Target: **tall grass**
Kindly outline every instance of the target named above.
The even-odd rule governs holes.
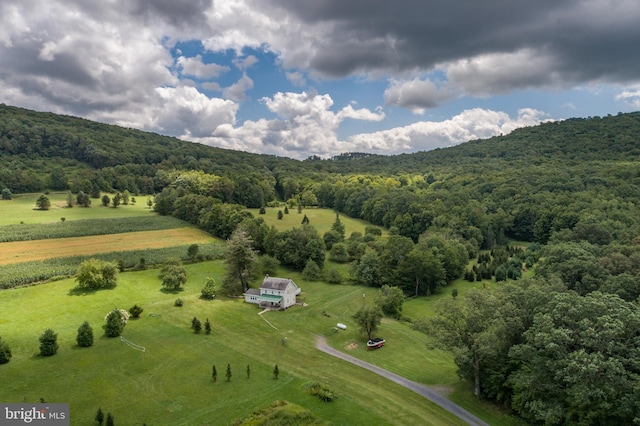
[[[145,231],[169,229],[191,226],[187,222],[168,216],[152,216],[150,217],[129,217],[94,219],[84,219],[52,223],[32,224],[14,224],[0,227],[0,242],[9,242],[33,240],[101,235]]]
[[[114,252],[82,256],[76,256],[18,263],[7,265],[0,267],[0,289],[6,289],[62,277],[68,277],[74,275],[80,263],[90,258],[94,258],[121,263],[127,269],[137,268],[140,263],[140,259],[144,259],[146,265],[151,266],[159,264],[169,257],[186,259],[188,245],[153,249]],[[198,258],[203,259],[219,259],[225,247],[219,243],[210,243],[208,244],[199,244],[199,251]]]

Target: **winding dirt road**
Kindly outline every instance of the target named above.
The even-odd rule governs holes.
[[[328,354],[346,361],[371,371],[413,391],[431,401],[456,416],[470,425],[477,426],[489,426],[488,424],[451,401],[424,385],[414,382],[396,374],[354,357],[339,351],[327,345],[325,337],[320,336],[316,336],[316,348]]]

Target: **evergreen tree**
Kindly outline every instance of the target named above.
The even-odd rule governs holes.
[[[216,367],[214,364],[212,367],[212,378],[214,383],[217,382],[217,372]]]
[[[121,312],[117,309],[113,309],[107,316],[106,319],[106,323],[103,327],[105,331],[105,336],[110,337],[116,337],[120,336],[123,330],[126,323],[122,316]]]
[[[309,220],[306,214],[305,214],[302,220],[301,224],[309,224]]]
[[[240,294],[244,292],[248,289],[248,281],[250,273],[257,260],[257,255],[253,248],[253,240],[242,230],[236,230],[227,242],[227,248],[224,256],[227,273],[223,283],[227,294]]]
[[[336,232],[340,235],[342,240],[344,240],[345,236],[345,227],[342,223],[341,221],[338,213],[336,213],[336,218],[334,222],[331,227],[331,231],[332,230]]]
[[[52,329],[48,328],[39,338],[40,344],[40,356],[51,356],[56,354],[59,347],[57,343],[57,334]]]
[[[207,335],[211,333],[211,326],[210,322],[208,318],[206,318],[205,325],[204,324],[205,330],[205,334],[207,334]]]
[[[278,220],[282,220],[283,219],[283,215],[282,210],[278,210],[277,217]]]
[[[95,419],[96,422],[100,425],[102,425],[104,421],[104,414],[101,408],[99,407],[96,414]]]
[[[250,377],[250,365],[247,365],[246,373],[247,375],[247,379],[251,378]]]
[[[49,210],[51,203],[49,199],[46,195],[43,194],[37,199],[36,204],[37,208],[41,210]]]
[[[194,331],[194,333],[199,334],[202,328],[202,326],[201,321],[196,317],[194,317],[192,321],[192,323],[191,327]]]
[[[274,379],[277,380],[279,375],[279,369],[277,364],[276,364],[273,371]]]
[[[122,196],[120,193],[116,193],[112,199],[111,201],[112,203],[113,208],[117,208],[120,204],[122,200]]]
[[[80,327],[77,332],[77,335],[76,339],[78,346],[83,347],[89,347],[93,345],[94,341],[94,337],[92,328],[86,320]]]
[[[230,382],[232,375],[230,364],[227,365],[226,374],[226,378],[228,382]]]
[[[104,194],[101,199],[102,204],[105,208],[106,207],[110,204],[111,200],[109,196],[105,194]]]
[[[289,214],[289,211],[287,206],[285,204],[284,213],[285,214]]]
[[[9,362],[12,356],[12,354],[10,348],[6,342],[5,343],[1,337],[0,338],[0,364],[4,364]]]
[[[106,420],[106,426],[114,426],[114,419],[113,415],[109,412],[107,415]]]

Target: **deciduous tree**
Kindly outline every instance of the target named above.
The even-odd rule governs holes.
[[[92,290],[106,288],[111,288],[116,286],[118,278],[118,266],[114,263],[92,258],[82,262],[76,272],[76,281],[78,284],[78,288]]]
[[[378,306],[362,306],[353,316],[353,318],[360,327],[361,331],[367,334],[368,339],[372,339],[372,333],[374,333],[377,329],[380,324],[383,314]]]
[[[403,305],[405,297],[403,292],[398,286],[391,287],[387,285],[383,285],[375,300],[376,305],[381,309],[383,313],[394,318],[399,319],[402,314]]]

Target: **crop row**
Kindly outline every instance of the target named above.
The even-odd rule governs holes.
[[[142,268],[159,264],[168,258],[178,258],[187,259],[188,245],[162,248],[115,252],[83,256],[76,256],[18,263],[2,266],[0,277],[0,289],[7,289],[61,277],[68,277],[74,275],[80,263],[86,259],[93,258],[116,262],[123,268],[128,269]],[[209,243],[207,244],[199,244],[198,259],[216,259],[222,256],[224,246],[218,243]]]
[[[14,224],[0,227],[0,242],[9,242],[61,238],[111,234],[120,233],[157,230],[179,228],[187,226],[185,222],[170,216],[150,216],[148,217],[132,217],[97,219],[86,219],[43,224]]]

